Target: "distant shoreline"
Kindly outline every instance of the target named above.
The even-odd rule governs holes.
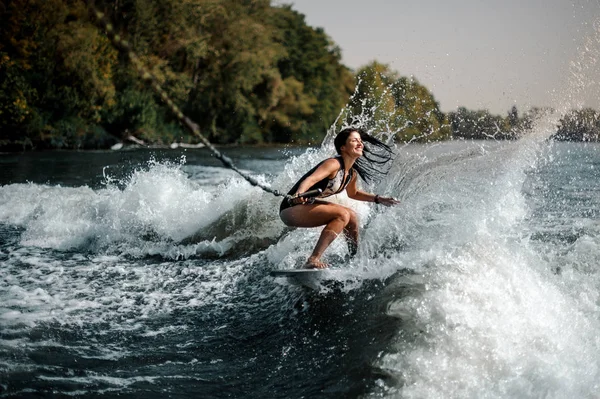
[[[114,153],[141,150],[188,151],[206,151],[210,152],[210,149],[206,147],[189,147],[181,146],[173,148],[169,145],[150,145],[146,146],[138,145],[126,145],[119,149],[103,148],[47,148],[19,150],[12,150],[0,149],[0,156],[7,155],[30,153],[59,152],[101,152]],[[241,144],[232,144],[212,144],[215,148],[227,150],[228,149],[248,148],[255,149],[265,148],[266,149],[279,149],[314,148],[318,148],[321,144],[301,144],[279,143]],[[488,142],[497,141],[501,142],[514,140],[473,139],[457,138],[442,140],[448,142],[454,141],[463,142]],[[593,140],[566,140],[555,137],[548,139],[555,142],[585,143],[588,144],[597,144],[600,142]],[[419,145],[421,146],[435,143],[412,142],[407,145]],[[403,145],[404,143],[397,143]]]
[[[169,145],[149,145],[145,146],[139,145],[126,145],[119,149],[103,148],[29,148],[22,150],[8,150],[0,148],[0,155],[8,154],[29,153],[56,152],[125,152],[135,150],[156,150],[177,151],[186,150],[211,151],[206,147],[191,147],[179,146],[174,148]],[[281,148],[319,147],[317,145],[278,143],[244,144],[235,144],[213,144],[214,147],[220,149],[247,148],[264,148],[268,149]]]

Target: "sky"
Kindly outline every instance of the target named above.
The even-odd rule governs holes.
[[[374,60],[388,65],[402,76],[413,76],[432,92],[444,113],[463,106],[473,110],[487,109],[496,114],[505,114],[514,104],[522,112],[534,107],[551,106],[555,108],[590,106],[600,111],[600,0],[422,0],[418,1],[388,0],[281,0],[273,4],[291,4],[293,9],[305,15],[307,23],[313,27],[321,27],[342,50],[342,62],[354,71]]]

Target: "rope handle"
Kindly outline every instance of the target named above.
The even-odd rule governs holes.
[[[308,198],[315,197],[321,194],[323,190],[319,189],[313,189],[315,190],[310,190],[303,193],[296,194],[295,196],[291,196],[289,197],[296,198]]]

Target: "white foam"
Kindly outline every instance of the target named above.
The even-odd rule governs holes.
[[[222,254],[231,247],[232,243],[212,241],[195,242],[185,246],[172,245],[188,237],[232,211],[237,204],[247,201],[251,203],[257,194],[264,195],[259,189],[252,187],[242,179],[224,175],[221,184],[208,189],[204,181],[198,182],[189,178],[179,165],[151,163],[147,170],[137,170],[124,182],[122,191],[111,183],[105,189],[93,190],[87,187],[74,188],[31,184],[16,184],[0,187],[0,223],[22,227],[24,231],[21,237],[21,245],[62,250],[76,249],[114,252],[137,256],[153,255],[157,254],[167,257],[187,257],[200,253],[211,253]]]
[[[426,273],[427,289],[421,296],[402,299],[392,304],[389,309],[390,315],[413,318],[409,321],[420,334],[415,340],[398,337],[397,353],[387,355],[382,362],[383,367],[393,371],[403,382],[404,386],[391,390],[405,397],[519,397],[549,393],[556,397],[585,396],[600,377],[597,361],[600,347],[595,331],[599,328],[598,309],[591,315],[583,312],[580,303],[568,293],[562,292],[549,277],[538,270],[536,256],[532,254],[525,255],[517,248],[500,247],[484,241],[438,259],[435,269]]]

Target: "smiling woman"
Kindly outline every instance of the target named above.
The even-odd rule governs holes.
[[[340,193],[346,189],[348,196],[352,199],[391,206],[400,203],[393,198],[382,197],[359,190],[357,186],[357,175],[368,183],[386,173],[385,165],[392,160],[392,151],[389,146],[358,128],[346,128],[336,135],[334,143],[338,156],[324,160],[304,175],[287,193],[296,197],[291,199],[287,198],[281,203],[280,216],[285,225],[296,227],[312,227],[325,226],[311,255],[304,267],[321,269],[329,266],[320,260],[323,253],[342,231],[345,235],[351,256],[356,254],[358,242],[358,225],[356,213],[352,209],[319,199]],[[316,198],[308,199],[298,195],[314,189],[321,189],[321,194]],[[380,170],[377,166],[383,166],[385,170]]]

